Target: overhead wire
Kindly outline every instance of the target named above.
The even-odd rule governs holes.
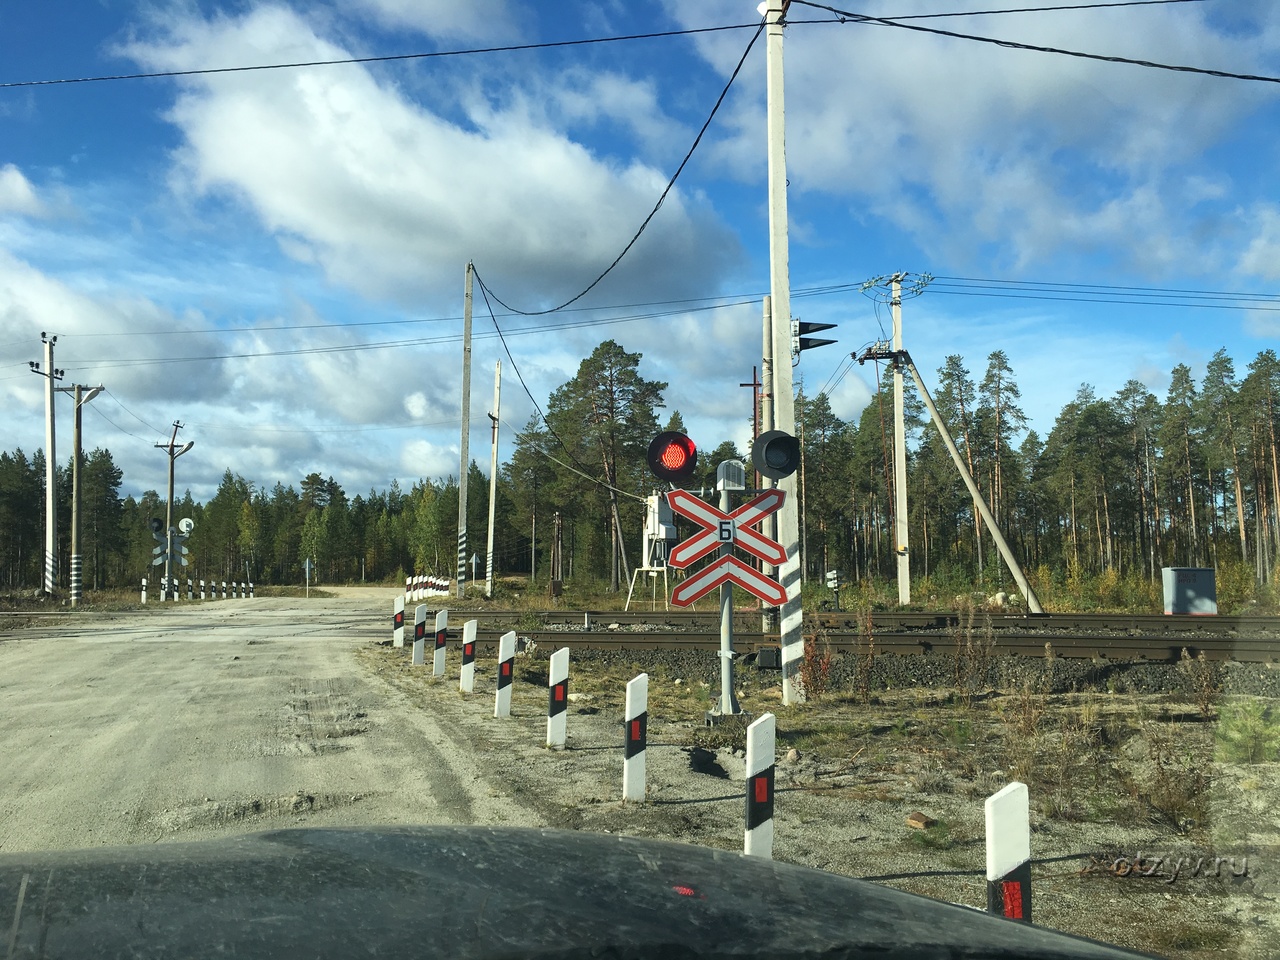
[[[611,263],[590,283],[581,291],[558,306],[535,311],[523,311],[513,307],[494,294],[492,299],[509,311],[526,316],[540,316],[559,311],[581,299],[613,271],[638,241],[663,205],[667,197],[698,147],[737,78],[747,58],[764,29],[763,19],[753,34],[738,62],[691,145],[675,171],[671,176],[652,209],[631,238]],[[485,284],[476,270],[476,281],[485,289]]]
[[[402,54],[344,58],[224,67],[198,68],[184,70],[154,71],[111,75],[0,82],[0,89],[45,86],[242,73],[260,71],[431,59],[573,47],[587,45],[694,35],[753,28],[757,23],[745,23],[605,37],[599,37],[475,48]]]
[[[1091,53],[952,31],[905,22],[900,18],[877,17],[844,10],[809,0],[791,0],[795,3],[829,11],[842,23],[846,22],[882,25],[922,33],[989,44],[1004,48],[1051,54],[1076,58],[1220,78],[1259,82],[1280,83],[1280,77],[1240,73],[1215,69],[1165,63],[1141,59]]]

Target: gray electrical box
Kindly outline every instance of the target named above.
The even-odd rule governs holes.
[[[1217,615],[1215,569],[1209,568],[1163,567],[1162,573],[1164,604],[1164,614]]]

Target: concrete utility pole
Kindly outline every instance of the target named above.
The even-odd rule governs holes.
[[[910,603],[910,582],[909,532],[907,497],[907,483],[903,370],[900,364],[893,365],[894,428],[895,546],[899,601],[901,605]],[[895,352],[903,350],[901,311],[901,290],[902,274],[894,274],[891,280],[892,345]]]
[[[500,401],[501,361],[496,361],[495,368],[493,411],[489,416],[492,422],[491,445],[491,468],[488,512],[486,597],[491,598],[493,594],[494,580],[494,534],[498,463],[498,443],[499,437]]]
[[[789,277],[789,258],[783,69],[783,22],[790,0],[766,0],[759,8],[766,20],[767,62],[768,201],[770,232],[770,277],[772,344],[772,386],[773,428],[794,435],[795,422],[791,364],[792,340]],[[779,579],[787,598],[780,611],[783,682],[783,703],[789,705],[805,699],[799,676],[803,654],[800,551],[799,546],[797,479],[794,474],[778,482],[787,496],[778,516],[778,538],[788,558],[779,571]]]
[[[73,608],[79,605],[82,591],[82,561],[79,547],[81,490],[80,477],[80,465],[82,458],[82,405],[89,402],[104,388],[100,385],[88,389],[88,394],[81,394],[87,388],[79,383],[71,387],[58,387],[58,392],[72,392],[74,401],[72,481],[72,497],[70,563],[70,604]]]
[[[166,515],[166,548],[164,568],[165,585],[161,596],[167,599],[172,583],[172,563],[174,552],[174,541],[175,529],[173,525],[174,475],[174,464],[177,458],[191,449],[194,445],[194,441],[189,441],[180,448],[176,448],[176,434],[183,425],[174,420],[171,438],[168,443],[155,443],[155,447],[166,450],[169,457],[168,484],[168,495]]]
[[[29,361],[30,370],[46,378],[46,438],[45,449],[46,467],[45,500],[46,514],[44,572],[43,586],[45,594],[52,596],[56,589],[58,576],[57,549],[55,416],[54,400],[55,382],[62,379],[64,371],[55,369],[53,359],[53,349],[58,337],[49,335],[42,331],[41,335],[44,346],[44,369],[35,361]]]
[[[472,346],[473,261],[468,261],[465,272],[464,289],[464,316],[460,454],[458,535],[456,585],[456,596],[463,599],[465,593],[467,550],[467,502],[469,467],[470,385]]]

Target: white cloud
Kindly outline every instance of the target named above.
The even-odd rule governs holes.
[[[176,189],[202,197],[227,197],[250,208],[292,258],[319,263],[330,280],[370,297],[416,304],[456,285],[467,257],[474,257],[485,279],[523,307],[543,305],[574,294],[608,265],[646,215],[666,182],[663,173],[639,163],[608,163],[551,127],[519,96],[505,104],[477,100],[469,106],[471,126],[464,128],[380,85],[359,66],[191,81],[169,114],[184,136],[173,174]],[[164,41],[130,47],[130,53],[149,67],[180,69],[213,63],[341,57],[345,51],[318,36],[296,13],[281,7],[262,7],[238,20],[175,21]],[[737,244],[716,220],[675,191],[606,289],[612,299],[660,286],[669,294],[703,286],[737,256]],[[645,92],[618,81],[620,111]],[[569,110],[582,83],[578,78],[562,99]]]
[[[391,27],[408,27],[440,39],[481,40],[509,40],[521,35],[522,15],[506,0],[393,0],[359,0],[360,6],[373,13],[384,24]]]
[[[1198,245],[1175,238],[1197,236],[1225,187],[1218,176],[1204,176],[1204,153],[1237,133],[1242,120],[1270,100],[1262,85],[1024,51],[870,25],[794,24],[786,33],[787,162],[795,202],[807,193],[848,198],[853,218],[869,215],[909,231],[927,254],[960,263],[988,244],[1012,267],[1045,264],[1060,252],[1082,254],[1127,247],[1136,266],[1150,274],[1205,267]],[[1280,11],[1259,7],[1260,28],[1231,30],[1212,23],[1212,10],[1191,7],[1046,13],[946,20],[945,29],[1095,53],[1268,74],[1279,44]],[[737,82],[729,128],[712,149],[725,167],[754,182],[764,177],[764,58],[753,56]],[[664,0],[669,15],[689,26],[742,19],[738,0],[707,0],[696,5]],[[700,38],[702,54],[726,74],[746,41],[734,32]],[[892,5],[881,1],[859,9],[892,17]]]
[[[15,213],[28,216],[41,216],[45,214],[45,206],[37,196],[34,188],[30,182],[13,163],[0,166],[0,213]]]

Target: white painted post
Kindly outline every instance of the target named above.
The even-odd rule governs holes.
[[[561,648],[551,655],[549,669],[549,690],[547,736],[546,746],[556,749],[564,749],[566,745],[566,728],[568,693],[569,648]]]
[[[435,620],[435,644],[433,664],[433,677],[441,677],[445,675],[448,614],[447,609],[442,609],[437,612]]]
[[[643,672],[626,685],[625,714],[625,741],[623,783],[623,801],[644,802],[646,798],[647,697],[648,687],[648,676]]]
[[[221,599],[227,599],[227,586],[226,581],[221,581]]]
[[[251,581],[248,585],[249,593],[249,598],[255,598],[254,585]]]
[[[415,605],[414,638],[412,653],[412,665],[425,665],[425,637],[427,609],[424,604]]]
[[[145,605],[147,602],[147,579],[143,577],[141,588],[141,604]]]
[[[775,755],[775,716],[771,713],[765,713],[748,727],[746,759],[746,826],[743,853],[768,859],[772,859]]]
[[[462,662],[459,688],[461,692],[470,693],[474,692],[474,664],[476,639],[478,624],[477,620],[469,620],[464,624],[462,646]]]
[[[511,686],[513,681],[516,635],[514,631],[509,631],[501,637],[499,642],[497,687],[494,717],[509,717],[511,709]]]
[[[986,841],[987,912],[1027,923],[1032,922],[1031,897],[1029,795],[1028,786],[1019,782],[1013,782],[985,800]]]
[[[206,598],[206,583],[204,579],[199,580],[200,590],[200,600],[205,602]]]
[[[404,646],[405,610],[405,596],[397,596],[394,601],[393,612],[393,647],[400,648]]]
[[[187,580],[187,600],[192,602],[193,598],[193,582],[189,577]]]

